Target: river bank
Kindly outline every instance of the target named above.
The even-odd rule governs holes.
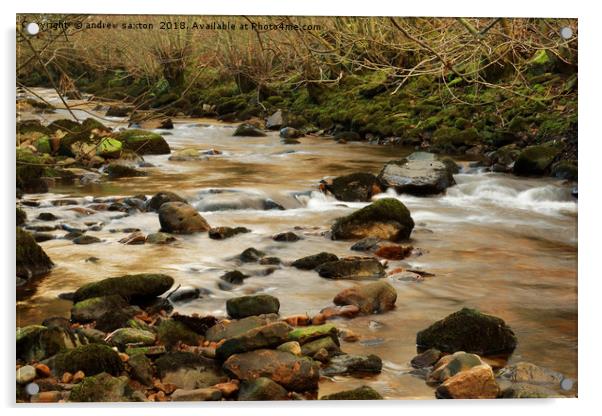
[[[18,326],[36,324],[52,316],[69,317],[72,302],[58,298],[58,294],[74,291],[86,283],[134,272],[165,273],[175,278],[175,286],[199,289],[200,298],[174,304],[177,313],[226,316],[225,301],[245,294],[268,293],[280,299],[280,316],[307,314],[313,318],[341,291],[354,283],[343,280],[328,281],[312,271],[294,270],[287,263],[322,251],[345,257],[359,254],[349,249],[354,242],[324,238],[334,220],[366,206],[371,202],[343,202],[319,191],[320,180],[360,171],[376,175],[388,161],[410,155],[416,148],[399,146],[374,146],[362,141],[341,144],[329,138],[308,135],[297,138],[298,143],[282,140],[276,131],[257,137],[233,137],[235,125],[196,119],[173,118],[173,129],[154,130],[166,139],[172,154],[145,155],[133,165],[146,175],[123,178],[104,176],[104,164],[77,175],[75,181],[52,180],[49,194],[25,194],[19,203],[27,216],[24,228],[51,236],[40,244],[56,265],[48,275],[29,284],[17,306]],[[386,278],[397,290],[396,308],[386,313],[334,321],[338,329],[358,334],[359,342],[342,342],[344,351],[353,354],[375,354],[384,360],[381,374],[367,379],[340,376],[320,381],[320,395],[368,384],[386,398],[433,398],[433,389],[412,373],[411,359],[416,355],[415,333],[466,305],[500,317],[514,329],[519,342],[508,364],[527,361],[559,371],[568,378],[576,379],[576,202],[571,195],[573,185],[551,178],[523,178],[501,173],[488,172],[467,160],[458,159],[461,171],[453,176],[456,183],[441,196],[419,197],[390,191],[375,198],[392,197],[406,204],[416,224],[410,242],[417,251],[405,260],[389,260],[388,271],[398,268],[429,272],[427,277],[406,272],[404,279]],[[147,198],[166,191],[175,192],[197,209],[211,226],[246,227],[252,231],[223,241],[213,240],[204,233],[176,237],[178,241],[161,247],[151,244],[128,245],[118,242],[139,229],[146,237],[161,228],[157,213],[123,206],[125,197]],[[251,246],[285,262],[264,276],[269,265],[236,263],[235,257]],[[240,287],[221,286],[223,272],[235,268],[250,276]],[[100,241],[87,245],[74,244],[64,236],[80,227]],[[85,110],[102,116],[107,128],[126,128],[127,118],[108,118],[91,107]],[[295,242],[276,242],[271,237],[283,232],[294,232],[302,238]],[[65,109],[43,115],[43,126],[66,115]],[[38,217],[45,212],[57,218],[46,222]],[[282,208],[264,210],[267,200]],[[100,208],[114,204],[115,210]]]

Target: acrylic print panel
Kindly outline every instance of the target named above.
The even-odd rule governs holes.
[[[569,19],[455,18],[46,15],[17,15],[16,236],[16,402],[229,401],[319,399],[340,400],[577,397],[577,21]]]

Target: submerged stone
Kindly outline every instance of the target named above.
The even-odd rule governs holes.
[[[324,396],[321,397],[320,400],[382,400],[383,398],[379,393],[372,388],[368,386],[362,386],[352,390],[348,390]]]
[[[131,303],[142,302],[152,300],[164,293],[173,285],[174,281],[172,277],[162,274],[144,274],[128,275],[100,280],[100,281],[87,284],[79,288],[74,295],[74,302],[78,302],[93,297],[113,295],[119,295],[130,300]]]

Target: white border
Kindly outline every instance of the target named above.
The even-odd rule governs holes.
[[[150,415],[172,413],[183,414],[192,413],[228,415],[249,414],[307,415],[316,412],[347,414],[386,413],[464,415],[474,413],[485,415],[506,415],[513,413],[535,412],[550,415],[584,414],[593,413],[600,390],[602,374],[599,355],[601,351],[600,268],[596,258],[600,256],[600,205],[602,189],[599,178],[602,133],[601,50],[600,30],[602,17],[592,2],[506,0],[501,2],[453,0],[439,1],[411,1],[407,2],[374,0],[360,2],[303,0],[292,2],[281,0],[227,0],[219,2],[193,2],[189,0],[147,0],[55,1],[29,0],[17,2],[4,1],[2,12],[4,56],[6,65],[2,65],[2,156],[3,176],[0,182],[3,196],[3,247],[0,251],[5,272],[1,279],[4,286],[4,314],[5,320],[0,369],[2,404],[9,407],[6,414],[74,414],[105,415],[109,412]],[[283,404],[265,403],[209,404],[168,406],[157,404],[135,407],[111,405],[110,410],[101,405],[77,406],[10,408],[14,400],[14,258],[14,213],[12,203],[14,196],[14,129],[15,13],[51,13],[164,14],[333,15],[430,16],[579,17],[579,54],[580,62],[579,85],[580,186],[579,201],[579,399],[532,401],[478,401],[462,402],[440,401],[411,401],[375,403],[305,403]]]

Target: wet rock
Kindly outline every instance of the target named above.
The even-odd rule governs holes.
[[[302,352],[300,344],[296,341],[289,341],[282,344],[277,347],[277,350],[290,353],[297,356],[301,356]]]
[[[18,207],[16,209],[16,225],[18,226],[22,225],[26,222],[27,218],[27,216],[24,210]]]
[[[129,106],[124,106],[110,105],[105,115],[108,117],[127,117],[133,111],[133,107]]]
[[[19,384],[26,384],[34,380],[36,376],[36,370],[33,366],[29,365],[27,365],[20,367],[16,372],[16,382]]]
[[[287,324],[283,322],[274,322],[261,327],[251,329],[243,334],[228,339],[217,347],[216,352],[216,358],[224,360],[232,355],[259,349],[275,347],[288,340],[288,335],[292,328]]]
[[[61,351],[78,347],[87,342],[85,338],[73,332],[72,330],[61,327],[54,327],[48,328],[41,325],[32,325],[21,328],[18,328],[16,334],[16,356],[26,361],[41,360],[51,356]]]
[[[378,179],[375,175],[368,173],[355,173],[347,175],[334,178],[330,184],[326,183],[325,188],[333,194],[337,200],[352,202],[358,201],[367,202],[371,200],[373,196],[383,191],[383,188]]]
[[[340,317],[348,318],[352,318],[356,316],[360,313],[360,308],[355,305],[343,305],[345,306],[327,307],[321,310],[319,314],[315,315],[311,320],[313,325],[319,325],[323,324],[326,320],[335,318]]]
[[[251,381],[261,377],[266,377],[279,384],[288,390],[299,391],[314,390],[318,388],[319,374],[319,364],[310,358],[304,357],[298,357],[287,352],[272,350],[261,349],[258,350],[230,356],[223,366],[224,370],[230,375],[243,381]]]
[[[239,259],[243,262],[248,263],[252,262],[256,262],[266,255],[265,254],[265,253],[256,249],[251,247],[245,250],[239,255]]]
[[[282,263],[281,259],[277,257],[264,257],[259,260],[259,264],[264,265],[277,265]],[[276,270],[274,269],[276,268],[269,268],[267,269],[266,270],[265,275],[271,274],[271,271],[269,274],[268,271],[272,269]]]
[[[284,124],[283,114],[281,110],[279,109],[274,113],[266,119],[266,128],[270,130],[279,130]]]
[[[205,335],[208,329],[216,325],[217,323],[217,319],[210,315],[202,317],[194,316],[181,315],[176,313],[171,318],[175,321],[183,323],[187,327],[194,332],[200,335]]]
[[[110,176],[108,177],[113,179],[117,178],[132,177],[145,176],[146,173],[135,168],[124,164],[116,163],[112,163],[107,166],[105,172]]]
[[[146,242],[146,238],[145,234],[139,231],[137,231],[119,240],[119,243],[127,245],[140,245],[145,243]]]
[[[41,212],[36,218],[42,221],[54,221],[59,219],[57,216],[49,212]]]
[[[48,241],[56,238],[55,237],[55,236],[51,234],[47,233],[35,233],[33,234],[34,240],[38,243]]]
[[[135,129],[129,129],[116,134],[115,139],[119,140],[122,144],[124,149],[133,150],[139,155],[156,154],[169,154],[171,151],[168,144],[161,135],[147,131]]]
[[[335,140],[339,141],[343,141],[347,142],[352,141],[359,141],[361,140],[361,136],[356,132],[352,131],[340,131],[334,135]]]
[[[126,347],[125,353],[131,356],[138,354],[143,354],[147,356],[160,356],[166,353],[166,349],[165,346],[159,345],[154,346],[140,347]]]
[[[261,377],[256,379],[242,382],[240,386],[238,397],[238,401],[262,401],[285,400],[289,399],[287,390],[277,383],[266,377]]]
[[[542,384],[550,384],[558,386],[564,377],[561,373],[526,362],[520,362],[504,368],[499,371],[497,376],[499,379],[517,383]]]
[[[306,343],[301,347],[301,355],[312,357],[319,361],[327,361],[329,357],[335,354],[340,353],[340,346],[330,336],[326,336]],[[320,359],[316,358],[316,354],[318,354],[325,359]]]
[[[147,205],[147,209],[151,211],[158,211],[161,206],[165,203],[170,202],[177,202],[188,203],[185,199],[172,192],[166,191],[164,192],[160,192],[156,194],[149,200]]]
[[[263,294],[258,295],[245,296],[229,299],[227,300],[226,305],[228,315],[236,319],[244,318],[253,315],[257,315],[278,313],[280,306],[279,300],[271,295]]]
[[[534,385],[526,383],[514,383],[506,385],[500,384],[501,393],[499,397],[502,398],[516,399],[531,398],[541,398],[562,397],[560,394],[548,388],[538,385]]]
[[[560,149],[555,144],[545,144],[541,145],[529,146],[523,149],[516,161],[513,168],[513,172],[517,175],[529,176],[532,175],[541,175],[548,172],[556,156],[560,153]]]
[[[497,398],[500,392],[494,377],[493,372],[490,366],[483,364],[458,373],[452,377],[448,379],[436,389],[436,397],[442,399],[490,399]]]
[[[242,233],[248,233],[252,231],[244,227],[215,227],[208,230],[210,231],[208,232],[210,239],[221,240],[226,239]]]
[[[451,355],[443,356],[435,365],[432,371],[428,376],[426,381],[429,383],[440,383],[457,374],[458,373],[479,365],[485,364],[478,355],[467,353],[462,351],[458,351]]]
[[[167,233],[159,232],[155,233],[152,233],[146,236],[146,238],[145,243],[152,244],[157,244],[161,245],[164,244],[168,244],[177,241],[177,239],[173,236]]]
[[[415,368],[419,369],[432,366],[440,360],[442,353],[435,348],[431,348],[416,356],[411,360],[410,364]]]
[[[92,376],[104,372],[114,375],[118,375],[122,372],[124,367],[122,361],[117,352],[108,346],[94,343],[85,345],[57,354],[49,365],[52,369],[54,374],[62,374],[66,372],[74,373],[81,370],[88,376]]]
[[[401,260],[411,255],[415,247],[408,245],[403,245],[387,243],[381,245],[374,251],[374,255],[383,258],[390,260]]]
[[[227,381],[227,377],[224,376],[215,365],[214,361],[194,353],[179,351],[166,353],[155,361],[155,365],[159,376],[163,384],[172,384],[181,389],[194,389],[212,386],[218,383]]]
[[[95,160],[99,163],[93,163],[96,165],[101,165],[106,161],[103,159],[115,158],[119,158],[121,154],[122,150],[122,143],[119,141],[108,137],[104,137],[96,146],[96,157],[92,158],[93,162]]]
[[[262,137],[266,136],[266,134],[258,128],[250,124],[244,123],[237,127],[233,135],[233,136],[256,137]]]
[[[335,254],[324,252],[322,252],[317,254],[308,256],[296,260],[290,265],[293,267],[304,270],[311,270],[325,263],[337,261],[339,260]]]
[[[254,328],[260,327],[274,321],[278,320],[278,315],[274,314],[269,314],[265,315],[251,316],[234,321],[222,321],[211,327],[207,330],[205,336],[207,341],[218,342],[222,340],[238,336]]]
[[[71,320],[80,323],[96,322],[96,327],[107,332],[112,331],[122,326],[137,313],[141,310],[138,308],[130,306],[120,295],[110,295],[108,296],[92,297],[78,302],[74,304],[71,310]]]
[[[74,387],[69,396],[69,401],[74,402],[121,402],[142,401],[145,396],[137,394],[128,384],[128,378],[124,376],[120,377],[113,377],[105,372],[92,377],[86,377],[83,382]]]
[[[73,244],[82,245],[86,245],[93,244],[101,242],[101,240],[97,237],[85,234],[84,234],[77,237],[72,240]]]
[[[233,270],[235,271],[229,271],[224,274],[225,275],[220,276],[220,279],[228,283],[238,285],[243,284],[244,280],[245,279],[250,277],[237,270]]]
[[[130,355],[127,363],[130,369],[129,374],[130,372],[131,377],[136,380],[143,384],[148,386],[152,385],[153,381],[153,374],[152,361],[145,355],[140,353],[138,354]]]
[[[552,176],[561,179],[572,181],[578,181],[578,167],[576,161],[571,161],[563,160],[553,164],[551,172]]]
[[[324,324],[322,325],[315,325],[304,327],[300,327],[296,328],[288,334],[289,340],[296,341],[303,345],[313,340],[327,336],[332,338],[338,346],[339,344],[338,337],[337,333],[338,333],[336,326],[329,324]]]
[[[380,394],[370,387],[368,386],[364,386],[351,390],[344,391],[320,397],[320,400],[382,400],[383,398]]]
[[[377,260],[372,258],[347,258],[340,260],[324,263],[316,268],[316,270],[321,277],[332,279],[351,279],[355,280],[372,279],[380,278],[385,276],[385,270],[381,263]]]
[[[464,351],[484,355],[513,351],[517,343],[516,336],[510,327],[500,318],[482,313],[474,309],[464,308],[437,322],[422,331],[418,332],[416,342],[419,347],[426,348],[436,348],[444,352]]]
[[[233,189],[209,189],[211,190],[202,191],[199,196],[199,201],[194,205],[198,210],[204,212],[208,212],[232,210],[270,210],[274,209],[283,210],[282,206],[274,201],[254,192],[250,192]]]
[[[408,209],[400,201],[390,198],[385,198],[377,201],[368,206],[357,211],[345,217],[339,218],[332,227],[332,239],[336,240],[345,239],[359,239],[367,237],[375,237],[393,241],[396,241],[408,239],[414,226],[414,222]]]
[[[31,234],[18,227],[16,229],[16,275],[23,279],[27,279],[48,274],[54,265],[54,264],[46,254],[42,248],[38,245]]]
[[[274,235],[272,238],[274,241],[283,242],[295,242],[301,239],[298,235],[293,232],[285,232]]]
[[[161,230],[168,233],[191,234],[197,232],[202,232],[207,231],[211,228],[204,218],[200,215],[196,209],[186,203],[178,202],[169,202],[162,204],[159,210],[159,221],[161,225]]]
[[[354,305],[358,307],[362,313],[366,314],[377,313],[383,313],[394,308],[397,297],[397,293],[394,287],[387,282],[383,281],[379,281],[345,289],[336,295],[333,301],[336,305]]]
[[[191,390],[179,389],[173,392],[171,396],[171,401],[218,401],[222,399],[222,394],[220,390],[216,388],[212,387],[204,388]]]
[[[356,375],[377,374],[381,372],[382,368],[382,361],[378,356],[374,355],[363,356],[344,354],[330,358],[329,364],[321,370],[321,374],[325,376],[348,375]]]
[[[157,338],[159,342],[169,348],[175,347],[181,343],[192,346],[198,345],[199,339],[199,335],[187,327],[184,323],[173,320],[164,320],[157,326]]]
[[[136,304],[152,300],[164,293],[173,285],[174,281],[172,277],[162,274],[144,274],[128,275],[100,280],[100,281],[87,284],[79,288],[74,295],[74,302],[78,302],[93,297],[106,296],[115,294],[123,297],[129,299],[130,303]]]
[[[356,251],[375,251],[379,246],[382,241],[380,238],[374,237],[367,237],[360,240],[353,245],[352,245],[350,249]]]
[[[387,187],[393,188],[399,193],[406,193],[414,195],[430,195],[440,193],[455,183],[452,173],[445,163],[437,160],[420,159],[412,159],[410,154],[408,158],[397,161],[390,162],[384,166],[380,173],[378,178],[380,182]]]
[[[178,288],[175,292],[170,293],[168,297],[169,300],[175,303],[182,302],[186,302],[192,300],[198,299],[201,295],[201,289],[192,287]]]
[[[110,344],[118,347],[123,351],[128,344],[134,344],[140,346],[147,346],[155,344],[155,334],[149,331],[133,328],[121,328],[111,333],[108,341]]]
[[[203,156],[199,150],[194,148],[188,148],[184,149],[175,150],[169,158],[170,161],[190,161],[199,160],[203,158]]]
[[[295,139],[303,136],[302,132],[292,127],[285,127],[281,129],[280,128],[279,136],[284,139]]]

